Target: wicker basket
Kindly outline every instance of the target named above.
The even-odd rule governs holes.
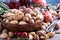
[[[23,31],[21,32],[25,31],[28,32],[33,31],[40,30],[40,28],[42,24],[42,22],[41,22],[30,24],[23,25],[15,24],[5,23],[7,22],[2,21],[2,19],[0,19],[0,21],[3,27],[9,30],[10,31]]]

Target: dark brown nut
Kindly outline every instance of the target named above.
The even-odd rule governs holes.
[[[2,38],[7,38],[8,36],[8,34],[6,33],[2,33],[0,36]]]
[[[9,23],[14,24],[18,24],[18,21],[17,20],[13,20]]]
[[[33,32],[28,33],[34,36],[34,35],[37,33]]]
[[[46,30],[46,26],[44,25],[42,25],[41,28],[41,30]]]
[[[38,35],[34,35],[33,38],[33,40],[39,40],[39,36]]]
[[[1,32],[3,33],[7,33],[8,32],[7,29],[5,29]]]
[[[7,33],[9,34],[9,37],[13,37],[14,35],[14,33],[12,32]]]
[[[42,35],[46,34],[46,31],[42,30],[38,31],[35,33],[40,36],[44,36]]]
[[[54,29],[56,30],[60,28],[60,20],[55,24],[55,28]]]
[[[48,35],[50,38],[54,36],[56,34],[53,32],[49,32]]]

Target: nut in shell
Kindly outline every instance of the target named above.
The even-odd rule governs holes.
[[[49,32],[48,35],[50,38],[54,36],[56,34],[53,32]]]
[[[25,17],[32,18],[31,15],[32,14],[27,13],[26,12]]]
[[[34,35],[33,38],[35,40],[39,40],[39,36],[38,35]]]
[[[22,21],[19,22],[20,25],[23,25],[28,24],[26,22]]]
[[[40,36],[44,36],[42,35],[46,34],[46,31],[42,30],[38,31],[35,33]]]
[[[8,34],[6,33],[2,33],[0,36],[2,38],[7,38],[8,36]]]
[[[17,20],[13,20],[9,23],[14,24],[18,24],[18,21]]]
[[[30,32],[29,34],[33,35],[37,34],[35,32]]]
[[[44,25],[42,25],[41,28],[41,30],[46,30],[46,26]]]

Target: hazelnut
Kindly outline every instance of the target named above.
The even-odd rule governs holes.
[[[39,36],[38,35],[34,35],[33,38],[35,40],[39,40]]]
[[[37,34],[35,32],[30,32],[29,34],[33,35]]]
[[[49,32],[48,35],[50,38],[54,36],[56,34],[53,32]]]
[[[12,32],[7,33],[9,34],[9,37],[13,37],[14,35],[14,33]]]
[[[9,23],[14,24],[18,24],[18,21],[17,20],[13,20]]]
[[[42,30],[38,31],[35,33],[40,36],[44,36],[42,35],[46,34],[46,31]]]
[[[6,33],[2,33],[0,36],[2,38],[7,38],[8,36],[8,34]]]
[[[26,22],[22,21],[19,22],[20,25],[23,25],[28,24]]]

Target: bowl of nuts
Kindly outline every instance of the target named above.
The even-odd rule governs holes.
[[[42,26],[42,21],[44,20],[44,16],[40,13],[38,9],[35,8],[33,9],[22,7],[18,10],[19,9],[10,9],[1,17],[4,17],[0,20],[2,24],[2,26],[11,31],[27,31],[25,32],[33,31],[40,30],[41,24]]]

